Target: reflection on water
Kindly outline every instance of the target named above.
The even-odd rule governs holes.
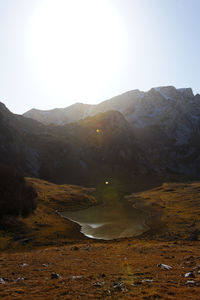
[[[91,207],[80,211],[70,212],[63,212],[61,215],[77,223],[81,226],[81,232],[85,235],[91,238],[110,240],[112,239],[119,238],[136,236],[141,234],[149,229],[145,223],[145,219],[147,216],[145,213],[132,207],[132,205],[124,200],[124,201],[115,200],[109,203],[105,203],[100,205]]]

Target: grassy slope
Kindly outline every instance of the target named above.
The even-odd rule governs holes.
[[[5,284],[0,286],[0,298],[5,299],[96,299],[199,299],[200,287],[200,245],[199,241],[193,242],[185,240],[190,233],[200,228],[199,216],[200,202],[200,183],[166,183],[159,187],[143,192],[133,194],[124,200],[131,201],[142,209],[148,209],[151,213],[149,220],[152,229],[140,238],[132,238],[108,242],[85,239],[79,232],[79,227],[56,215],[55,210],[76,209],[96,203],[94,197],[90,194],[93,190],[79,187],[66,185],[60,186],[36,179],[26,179],[34,184],[39,194],[38,208],[33,216],[24,220],[27,230],[24,235],[34,238],[24,246],[22,242],[12,242],[11,246],[21,251],[10,253],[2,252],[0,256],[0,266],[1,270],[0,277],[8,278]],[[51,247],[45,249],[37,248],[27,251],[35,245],[48,245],[52,243],[58,245],[65,244],[65,246]],[[169,271],[164,271],[156,266],[160,263],[168,264],[174,268]],[[195,269],[195,278],[185,278],[184,274]],[[52,272],[60,273],[61,278],[54,280],[50,279]],[[186,286],[187,280],[193,280],[198,284],[195,286]],[[123,283],[121,291],[114,288],[115,283]],[[19,277],[25,277],[27,280],[14,281]],[[146,279],[152,279],[154,282],[142,282]],[[21,267],[21,263],[27,263],[29,266]],[[71,276],[83,276],[75,279]],[[76,245],[78,250],[73,250]]]
[[[127,200],[133,202],[136,207],[140,207],[151,212],[150,217],[148,221],[152,229],[148,234],[148,236],[153,235],[165,239],[180,239],[182,240],[188,238],[193,232],[198,231],[200,232],[200,221],[199,217],[200,213],[200,182],[193,182],[191,183],[165,183],[161,186],[144,192],[132,194],[131,196],[126,197]]]
[[[71,185],[57,185],[43,180],[32,178],[27,178],[27,181],[33,185],[37,191],[38,195],[38,205],[33,215],[25,219],[20,219],[14,227],[11,233],[7,234],[0,231],[0,249],[5,249],[16,250],[27,248],[25,249],[30,249],[34,246],[40,246],[60,244],[80,239],[84,239],[83,235],[79,233],[79,229],[78,225],[60,217],[56,211],[75,210],[86,208],[97,203],[96,198],[92,195],[95,189]]]

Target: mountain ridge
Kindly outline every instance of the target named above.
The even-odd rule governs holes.
[[[193,92],[191,88],[183,88],[177,89],[173,86],[163,86],[152,88],[146,92],[141,91],[137,89],[126,92],[101,102],[98,104],[86,104],[78,102],[67,107],[63,108],[56,108],[48,110],[42,110],[34,108],[24,113],[23,116],[34,119],[43,123],[47,125],[52,123],[62,125],[66,123],[75,122],[79,120],[96,114],[100,112],[104,112],[110,110],[117,110],[123,113],[127,117],[128,110],[134,107],[129,107],[132,105],[136,105],[144,97],[155,91],[157,92],[167,100],[174,99],[175,101],[179,97],[186,97],[191,98],[197,96],[198,94],[194,96]]]
[[[12,164],[24,172],[26,176],[34,176],[57,183],[88,184],[94,184],[100,180],[105,180],[117,176],[130,179],[135,176],[151,173],[160,174],[177,174],[193,178],[199,178],[200,164],[200,95],[193,95],[191,88],[177,89],[172,86],[153,88],[146,93],[135,90],[118,96],[94,106],[77,103],[65,109],[64,118],[71,110],[70,121],[63,124],[58,115],[59,124],[51,122],[47,125],[32,119],[19,115],[12,114],[2,103],[0,107],[1,124],[0,133],[1,146],[0,151],[0,163],[7,163]]]

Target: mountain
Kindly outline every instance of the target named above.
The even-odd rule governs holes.
[[[162,87],[160,88],[153,88],[142,97],[137,103],[132,113],[127,116],[127,119],[132,127],[144,160],[146,165],[158,172],[163,172],[165,169],[176,173],[192,175],[196,176],[199,172],[200,164],[199,166],[200,117],[200,95],[194,96],[191,89],[176,89],[173,87]]]
[[[34,146],[33,148],[27,144],[26,139],[27,134],[31,136],[32,135],[37,135],[37,131],[39,133],[44,126],[36,121],[31,119],[27,119],[22,116],[11,113],[6,107],[3,103],[0,103],[0,164],[6,164],[11,166],[15,166],[18,170],[26,175],[32,175],[38,177],[39,173],[38,153]]]
[[[91,185],[117,178],[133,180],[136,176],[151,174],[178,174],[193,178],[199,178],[200,170],[200,95],[193,95],[192,89],[178,89],[171,87],[152,88],[149,92],[132,91],[95,105],[76,104],[64,109],[54,110],[55,114],[51,111],[47,112],[51,119],[50,124],[45,124],[23,116],[13,114],[1,103],[0,108],[0,163],[13,165],[27,176],[33,176],[59,183],[66,183]],[[59,119],[59,111],[64,118]]]
[[[148,169],[153,170],[160,173],[165,172],[171,172],[196,176],[199,174],[200,162],[199,152],[200,148],[199,144],[200,136],[200,95],[194,95],[192,89],[188,88],[178,89],[172,86],[165,86],[163,87],[153,88],[147,92],[141,92],[137,89],[123,94],[103,102],[97,105],[90,105],[78,103],[64,109],[59,109],[55,115],[55,110],[46,111],[32,110],[23,115],[37,119],[46,124],[52,123],[57,124],[65,124],[81,120],[88,116],[92,116],[98,113],[112,110],[116,110],[123,114],[123,115],[128,122],[134,134],[135,143],[137,147],[140,163]]]
[[[133,132],[129,124],[125,119],[122,114],[116,111],[111,111],[97,115],[75,123],[67,124],[62,126],[54,125],[44,125],[32,119],[13,114],[1,103],[0,110],[0,118],[1,122],[0,133],[1,146],[0,155],[0,163],[6,164],[14,166],[27,176],[33,176],[38,177],[59,183],[94,184],[100,180],[106,181],[117,176],[127,176],[138,172],[137,151],[135,148]]]
[[[187,110],[187,106],[191,104],[186,102],[195,102],[198,106],[198,103],[194,100],[200,96],[194,96],[191,88],[177,89],[172,86],[167,86],[165,87],[153,88],[147,92],[142,92],[138,90],[130,91],[102,102],[96,105],[92,105],[80,103],[77,103],[65,108],[59,108],[43,111],[44,110],[33,109],[23,114],[24,117],[31,118],[36,120],[46,125],[53,124],[61,125],[78,121],[89,116],[93,116],[99,113],[111,110],[116,110],[122,113],[127,120],[138,124],[135,124],[140,127],[142,122],[137,120],[143,112],[142,118],[148,117],[148,120],[152,119],[153,121],[155,115],[161,114],[165,115],[165,110],[171,106],[172,110],[175,103],[177,107],[180,106],[184,111],[184,106]],[[147,117],[147,109],[150,109],[151,114]],[[160,106],[158,110],[157,104]],[[191,106],[195,107],[195,104]]]
[[[80,103],[77,103],[65,108],[58,108],[50,110],[43,110],[33,109],[23,114],[24,117],[31,118],[43,123],[47,125],[54,124],[61,125],[78,121],[85,118],[89,116],[93,116],[99,113],[104,112],[111,110],[116,110],[122,113],[126,116],[126,114],[130,114],[132,108],[139,99],[143,96],[144,92],[140,92],[139,90],[134,90],[105,101],[97,105],[92,105]]]

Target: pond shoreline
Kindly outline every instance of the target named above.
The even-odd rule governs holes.
[[[85,237],[101,240],[111,240],[125,238],[137,237],[141,235],[150,230],[150,228],[147,222],[148,215],[147,212],[140,209],[135,208],[129,203],[125,201],[119,201],[119,200],[111,204],[104,203],[97,206],[86,209],[73,212],[65,211],[61,212],[57,212],[61,217],[65,218],[70,221],[79,225],[80,231]]]

